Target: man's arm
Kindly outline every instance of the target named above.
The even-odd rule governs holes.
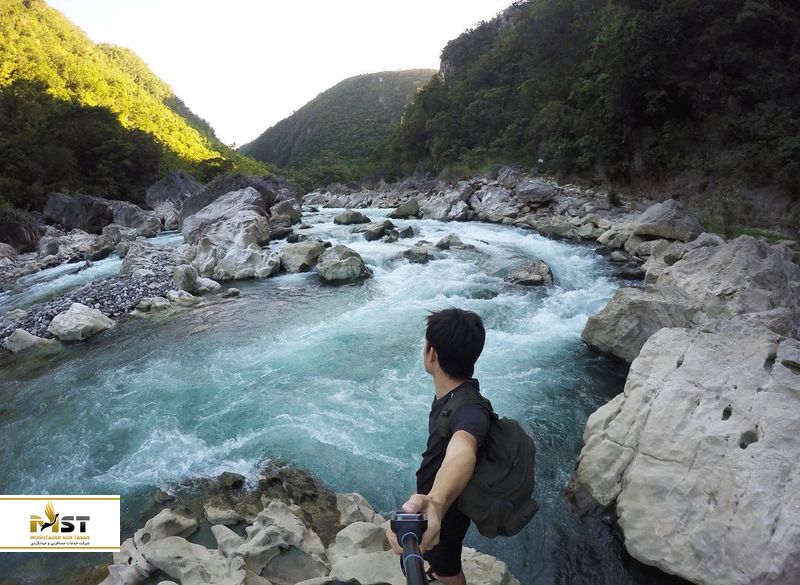
[[[428,527],[419,546],[423,553],[438,544],[442,519],[449,508],[465,488],[473,473],[477,458],[477,438],[467,431],[459,430],[453,434],[448,444],[444,460],[435,478],[433,486],[428,495],[418,494],[412,495],[402,508],[405,513],[426,513],[428,521]],[[402,548],[397,544],[390,529],[387,529],[387,535],[395,552],[402,553]]]

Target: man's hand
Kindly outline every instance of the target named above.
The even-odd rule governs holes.
[[[445,512],[442,504],[435,502],[429,496],[421,494],[414,494],[409,499],[402,507],[402,511],[406,513],[421,513],[427,516],[428,527],[420,544],[420,551],[423,553],[432,548],[438,544],[441,527],[441,523]],[[387,540],[396,554],[401,554],[403,551],[402,546],[397,542],[397,538],[391,528],[387,526],[386,531]]]

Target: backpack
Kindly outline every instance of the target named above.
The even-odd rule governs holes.
[[[521,531],[539,509],[538,503],[532,497],[534,485],[535,443],[515,420],[499,417],[494,411],[489,400],[483,397],[473,385],[466,385],[453,394],[443,408],[437,422],[437,429],[445,448],[451,436],[449,429],[450,416],[460,407],[467,404],[478,404],[490,414],[490,428],[486,439],[478,450],[476,464],[472,477],[458,499],[458,509],[472,520],[481,534],[486,537],[511,536]]]

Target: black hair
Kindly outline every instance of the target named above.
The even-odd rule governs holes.
[[[473,377],[474,366],[483,349],[485,341],[485,330],[480,316],[473,312],[453,307],[436,312],[432,312],[427,318],[427,327],[425,336],[428,344],[436,350],[440,366],[445,373],[452,378],[460,379]]]

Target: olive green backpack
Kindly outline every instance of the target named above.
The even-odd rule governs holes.
[[[446,448],[450,438],[449,425],[450,418],[457,409],[466,404],[478,404],[490,414],[490,427],[488,435],[477,453],[477,461],[472,477],[458,499],[459,510],[471,519],[484,537],[513,536],[524,528],[540,507],[532,497],[534,485],[535,443],[515,420],[499,417],[494,411],[489,400],[483,397],[474,386],[466,385],[450,396],[437,421],[437,430]]]

